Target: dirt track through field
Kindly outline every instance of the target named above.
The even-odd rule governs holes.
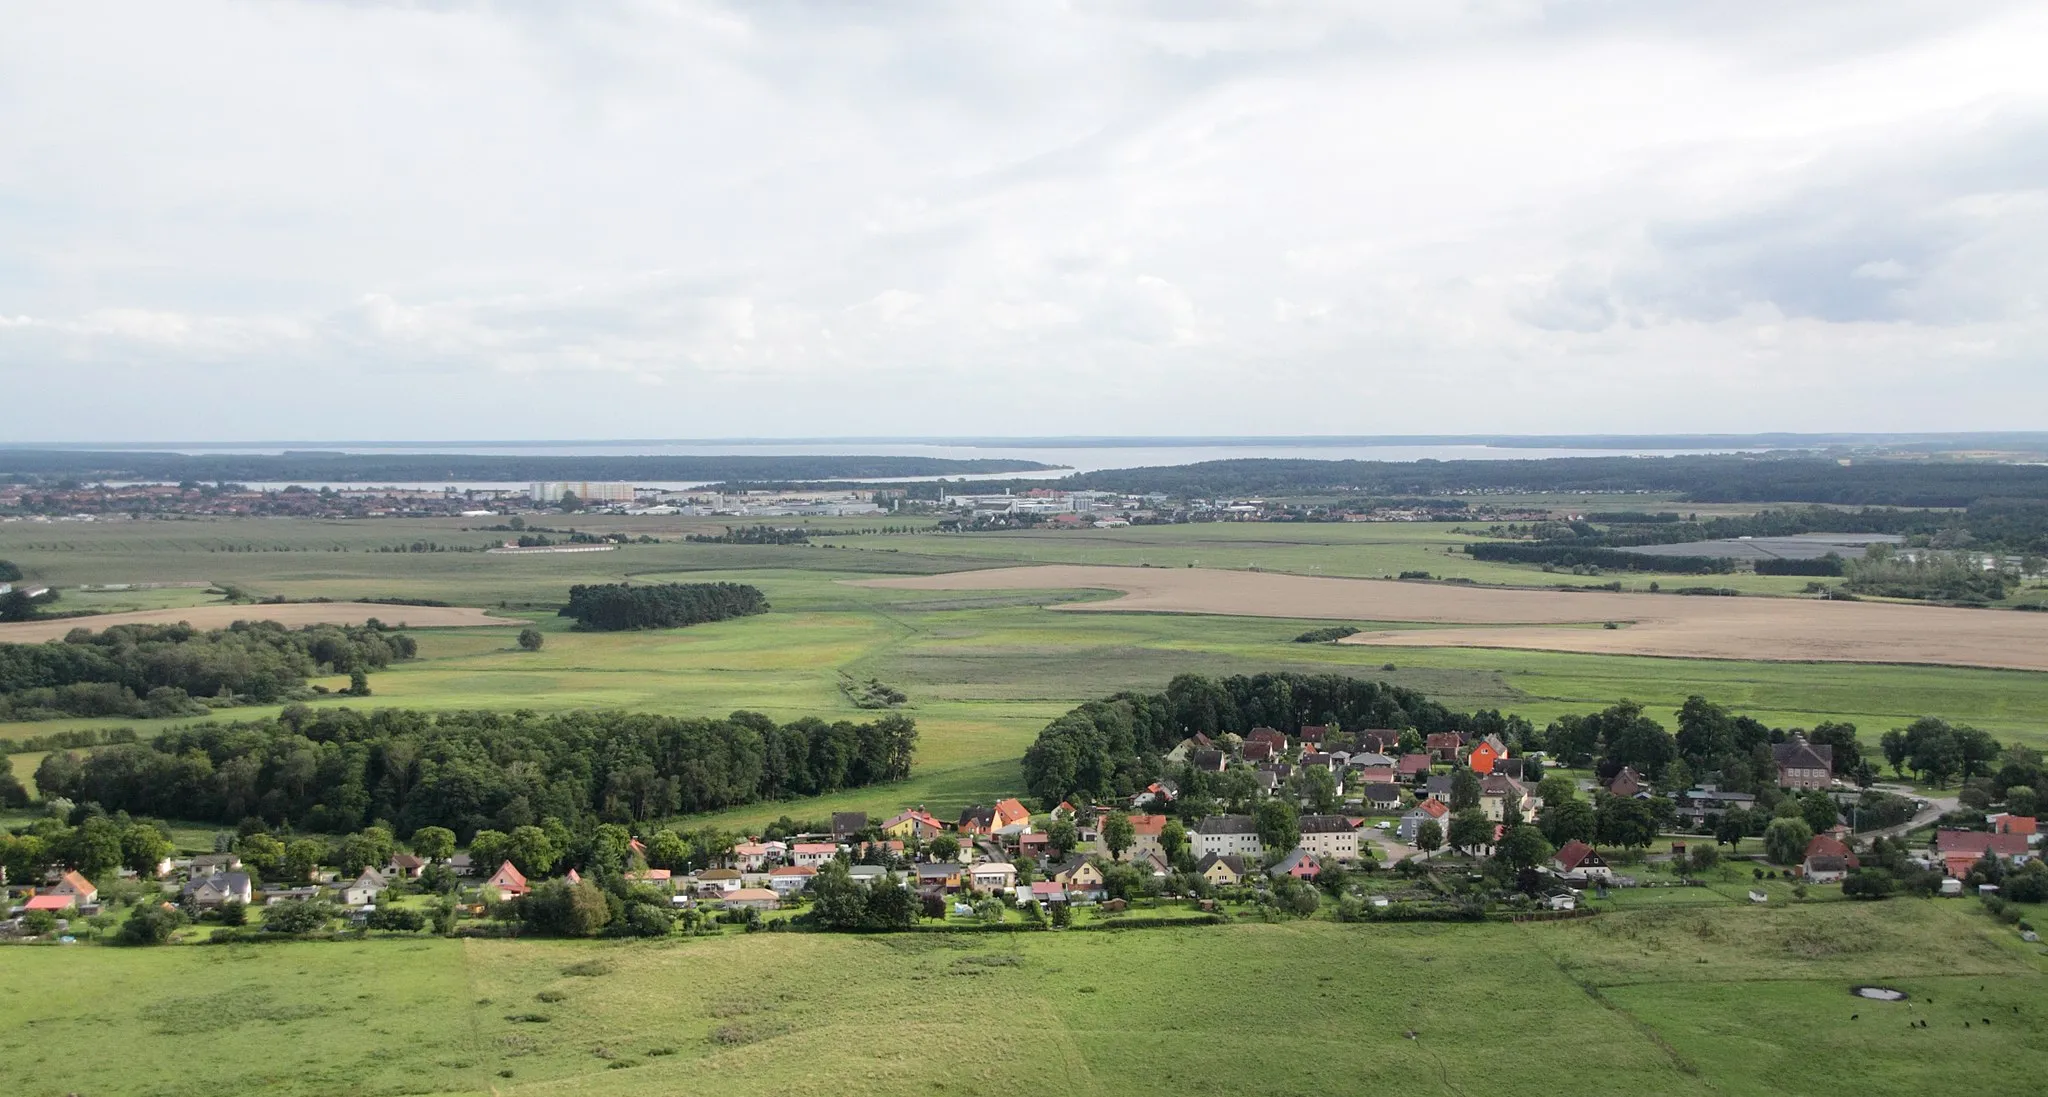
[[[1344,644],[1509,648],[1583,653],[1756,660],[1937,664],[2048,671],[2048,614],[1790,598],[1725,597],[1521,590],[1415,582],[1333,578],[1220,570],[1058,565],[960,572],[918,577],[859,581],[854,585],[921,590],[1041,590],[1096,589],[1124,592],[1121,598],[1053,607],[1072,612],[1168,612],[1490,627],[1389,630],[1359,633]]]
[[[223,628],[241,620],[270,620],[294,627],[316,624],[364,624],[371,616],[393,625],[403,622],[409,627],[451,627],[524,624],[518,620],[492,617],[485,610],[463,607],[428,607],[365,603],[289,603],[281,604],[215,605],[130,612],[0,624],[0,643],[33,643],[61,639],[77,627],[96,631],[124,624],[175,624],[183,621],[197,628]]]

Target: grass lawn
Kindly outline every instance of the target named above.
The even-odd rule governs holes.
[[[1324,921],[1121,932],[865,937],[767,933],[641,943],[411,940],[125,949],[86,946],[12,948],[0,994],[0,1055],[23,1093],[536,1094],[857,1094],[978,1093],[1021,1086],[1051,1094],[1553,1094],[1566,1076],[1574,1094],[1926,1094],[1978,1068],[2021,1079],[2048,1069],[2048,1004],[2041,993],[2042,960],[1964,903],[1894,903],[1639,910],[1570,923],[1344,926]],[[1858,1001],[1848,988],[1869,981],[1912,991],[1913,1004]],[[90,1052],[117,1031],[121,1055]]]

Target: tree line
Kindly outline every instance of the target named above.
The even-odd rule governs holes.
[[[296,695],[313,675],[324,673],[366,678],[368,672],[416,655],[413,637],[381,626],[314,625],[294,630],[274,621],[241,621],[224,629],[200,630],[188,625],[121,625],[94,632],[81,626],[61,640],[35,644],[0,644],[0,720],[28,720],[75,716],[120,716],[140,718],[185,715],[207,711],[193,699],[206,697],[216,703],[273,703]],[[351,688],[367,691],[358,681]]]
[[[762,545],[797,545],[810,543],[808,531],[801,528],[782,528],[761,524],[738,527],[725,526],[721,534],[689,534],[686,538],[687,542],[700,543]]]
[[[1561,567],[1596,567],[1607,570],[1692,574],[1728,574],[1736,570],[1730,558],[1700,555],[1666,556],[1577,544],[1475,542],[1465,546],[1465,553],[1474,559],[1496,562],[1549,564]]]
[[[1783,502],[1872,507],[1965,508],[1981,504],[2034,509],[2048,503],[2048,467],[1980,462],[1934,462],[1878,459],[1843,465],[1831,459],[1806,456],[1700,455],[1651,458],[1615,457],[1407,462],[1235,459],[1178,466],[1104,470],[1062,478],[1057,487],[1138,493],[1159,492],[1190,498],[1304,493],[1335,490],[1383,495],[1431,495],[1464,492],[1669,492],[1695,502]]]
[[[109,746],[82,757],[67,750],[46,755],[35,776],[42,794],[140,815],[234,823],[252,817],[272,826],[341,833],[385,819],[402,834],[437,825],[467,836],[488,828],[507,832],[554,816],[573,827],[588,822],[638,822],[779,798],[816,795],[908,777],[918,735],[913,720],[897,714],[860,724],[806,718],[782,725],[757,713],[738,712],[720,720],[610,711],[555,714],[477,711],[433,714],[411,710],[323,710],[291,705],[276,719],[174,729],[151,743]]]
[[[635,586],[623,583],[571,586],[569,600],[557,615],[575,619],[579,628],[595,631],[614,631],[687,626],[768,612],[769,604],[760,590],[750,585],[721,582],[713,583],[673,583]]]

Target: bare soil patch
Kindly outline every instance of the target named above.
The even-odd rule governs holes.
[[[1094,589],[1123,592],[1122,598],[1052,607],[1069,612],[1162,612],[1481,626],[1360,632],[1339,642],[1346,644],[1507,648],[1585,653],[1785,661],[1901,663],[2048,670],[2048,615],[1879,603],[1786,598],[1722,597],[1523,590],[1216,570],[1054,565],[860,581],[855,585],[932,590]]]
[[[455,627],[524,624],[519,620],[493,617],[481,609],[462,607],[429,607],[337,602],[199,606],[0,624],[0,643],[34,643],[60,639],[78,627],[96,631],[124,624],[175,624],[183,621],[197,628],[224,628],[239,620],[268,620],[294,627],[316,624],[364,624],[371,616],[392,624],[403,622],[409,627]]]

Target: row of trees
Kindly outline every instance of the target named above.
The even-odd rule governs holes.
[[[689,534],[686,538],[687,542],[706,543],[761,545],[796,545],[809,543],[808,531],[802,528],[775,527],[764,524],[736,527],[726,526],[721,534]]]
[[[768,612],[769,604],[760,590],[750,585],[721,582],[717,583],[677,583],[634,586],[622,583],[571,586],[568,602],[558,615],[575,619],[579,628],[596,631],[612,631],[679,627]]]
[[[918,738],[914,721],[897,714],[858,724],[808,718],[781,725],[757,713],[738,712],[722,720],[616,712],[534,713],[313,710],[293,705],[275,720],[205,725],[171,731],[152,743],[112,746],[85,756],[54,751],[39,766],[35,780],[44,794],[144,815],[236,822],[250,816],[275,825],[343,834],[384,818],[404,833],[439,825],[463,835],[533,825],[552,815],[575,827],[584,820],[625,823],[785,797],[810,796],[908,777]]]
[[[1729,558],[1700,555],[1668,556],[1573,544],[1475,542],[1465,546],[1465,552],[1474,559],[1497,562],[1550,564],[1560,567],[1596,567],[1606,570],[1693,574],[1726,574],[1734,571],[1734,562]]]
[[[200,630],[187,625],[121,625],[94,632],[81,626],[61,640],[37,644],[0,644],[0,720],[20,720],[59,716],[171,716],[203,711],[191,698],[216,698],[271,704],[305,688],[308,678],[319,673],[360,675],[416,655],[413,637],[378,626],[315,625],[295,630],[271,621],[242,621],[224,629]]]

